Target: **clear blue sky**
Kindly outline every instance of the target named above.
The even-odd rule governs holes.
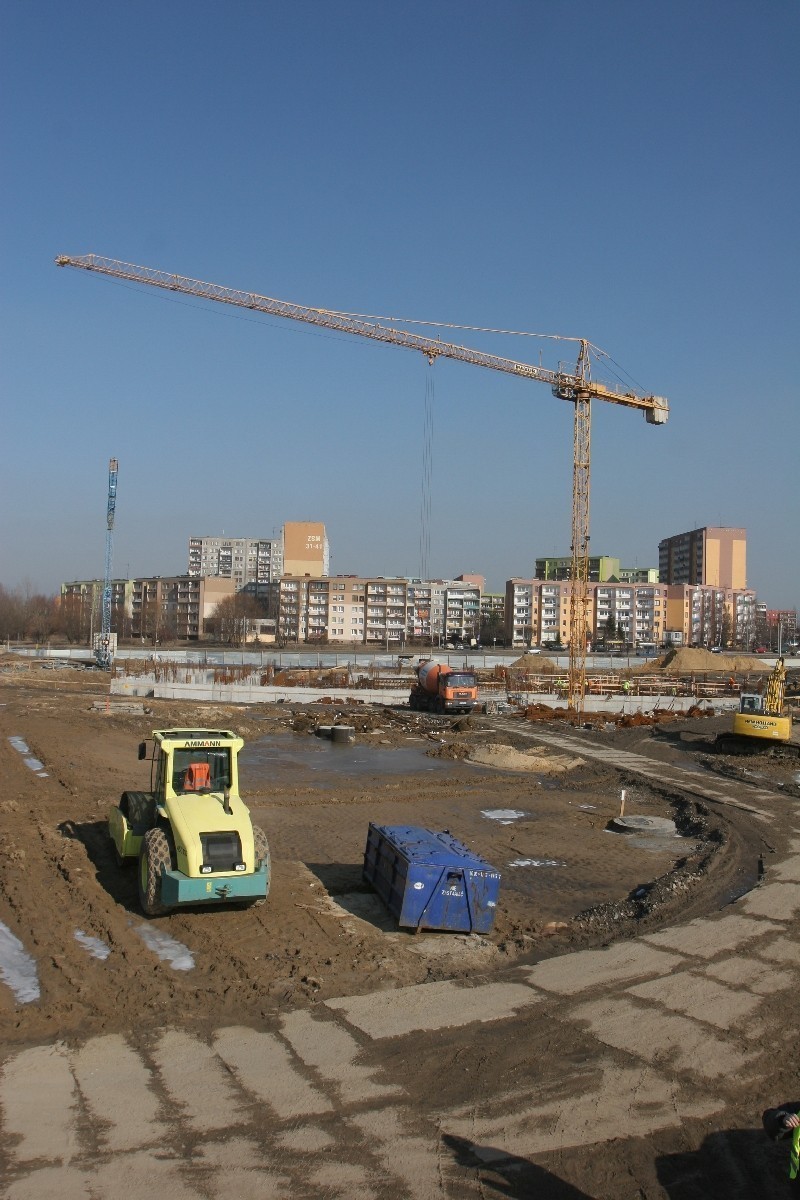
[[[669,397],[671,422],[659,430],[632,411],[594,404],[591,550],[621,557],[625,564],[654,565],[660,538],[705,524],[747,527],[749,583],[770,606],[800,606],[800,543],[797,494],[800,442],[794,356],[800,329],[798,260],[800,9],[795,2],[636,2],[274,2],[64,3],[6,0],[0,18],[4,177],[0,583],[54,591],[62,580],[103,575],[108,458],[120,459],[114,573],[163,574],[185,571],[189,535],[270,536],[286,520],[321,519],[328,527],[334,573],[414,574],[418,571],[425,390],[431,371],[423,356],[54,267],[55,255],[93,252],[318,307],[586,337],[608,351],[643,389]],[[435,575],[482,572],[493,589],[510,576],[530,576],[535,555],[569,552],[572,409],[545,386],[442,360],[431,370],[435,395],[430,568]],[[573,351],[544,342],[463,333],[468,344],[547,366]]]

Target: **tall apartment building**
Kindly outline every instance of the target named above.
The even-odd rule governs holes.
[[[746,567],[746,530],[741,528],[723,527],[703,527],[666,538],[659,543],[659,578],[661,583],[672,585],[698,585],[730,590],[742,590],[747,588]]]
[[[329,573],[329,544],[324,524],[317,522],[286,522],[282,529],[283,555],[282,574],[315,577],[326,577]]]
[[[625,584],[617,582],[592,582],[588,584],[589,608],[587,615],[587,639],[593,643],[604,637],[611,621],[622,639],[633,644],[662,642],[666,622],[667,588],[653,583]],[[558,644],[569,644],[571,584],[562,580],[512,579],[506,583],[506,640],[513,646]]]
[[[228,538],[224,537],[191,537],[189,541],[188,570],[189,577],[216,577],[232,579],[237,591],[247,587],[257,595],[267,594],[265,589],[279,578],[283,570],[283,552],[281,539]]]
[[[342,576],[328,577],[286,574],[279,580],[278,633],[284,641],[379,644],[415,640],[434,643],[477,636],[480,620],[480,587],[458,581]]]

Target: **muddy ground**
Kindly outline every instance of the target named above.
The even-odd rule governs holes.
[[[744,892],[756,882],[759,857],[770,851],[751,822],[733,813],[723,817],[668,787],[654,788],[599,763],[532,749],[516,736],[522,717],[497,731],[480,718],[448,719],[388,709],[278,705],[247,709],[153,701],[146,712],[118,711],[108,698],[102,674],[29,669],[0,672],[0,751],[4,781],[0,798],[0,918],[37,961],[42,997],[37,1004],[17,1005],[8,988],[0,987],[0,1028],[5,1044],[129,1028],[132,1002],[140,1024],[157,1023],[178,1009],[185,1025],[203,1027],[227,1021],[256,1021],[282,1007],[312,1006],[323,999],[430,980],[489,974],[514,961],[528,961],[657,927],[675,917],[701,914]],[[241,791],[270,839],[273,867],[271,895],[262,909],[186,909],[147,923],[138,909],[135,871],[116,867],[106,829],[107,811],[124,789],[149,787],[149,764],[137,761],[137,744],[155,728],[171,726],[232,727],[247,740],[240,762]],[[360,875],[369,822],[447,829],[502,872],[502,883],[494,930],[489,936],[402,932]],[[700,762],[708,758],[710,723],[704,720],[651,728],[597,729],[586,736],[657,756],[679,744]],[[627,813],[674,818],[679,836],[649,841],[608,832],[608,823],[618,812],[624,787]],[[168,970],[141,938],[150,923],[190,950],[195,966],[189,971]],[[345,747],[316,737],[314,728],[338,720],[355,725],[356,743]],[[789,790],[797,787],[790,767],[759,762],[758,774]],[[97,968],[77,934],[103,942],[113,953]],[[32,772],[8,739],[22,737],[48,777]],[[712,765],[740,773],[754,768],[716,759]]]
[[[5,1056],[45,1043],[79,1048],[102,1035],[119,1033],[145,1057],[171,1028],[208,1040],[222,1027],[269,1029],[308,1010],[326,1019],[321,1001],[453,977],[478,984],[501,976],[504,968],[611,942],[716,911],[751,888],[789,834],[780,814],[800,796],[800,763],[714,755],[713,737],[729,717],[617,728],[603,721],[577,732],[585,744],[635,752],[664,762],[664,784],[656,786],[598,761],[534,747],[525,735],[536,727],[563,732],[564,724],[527,721],[524,716],[448,720],[393,710],[276,705],[250,709],[148,702],[152,712],[118,711],[101,674],[28,668],[4,670],[0,664],[0,918],[37,962],[41,998],[17,1004],[9,987],[0,984],[0,1038]],[[769,996],[769,1019],[748,1030],[748,1046],[767,1066],[768,1090],[736,1075],[715,1080],[715,1111],[646,1131],[647,1103],[610,1093],[595,1114],[618,1111],[635,1123],[570,1149],[476,1167],[474,1140],[444,1136],[439,1194],[713,1200],[782,1194],[778,1162],[757,1126],[760,1108],[797,1090],[791,1046],[796,1018],[793,990]],[[270,898],[261,909],[188,909],[149,922],[139,913],[134,872],[116,868],[104,822],[123,789],[148,786],[150,768],[137,760],[137,743],[154,729],[172,725],[233,727],[247,740],[241,760],[241,789],[271,841],[274,874]],[[385,1078],[418,1085],[414,1119],[439,1121],[442,1109],[481,1115],[497,1102],[511,1124],[528,1088],[534,1126],[544,1095],[567,1114],[598,1091],[593,1043],[555,1010],[543,1018],[481,1023],[463,1040],[454,1030],[431,1034],[424,1062],[415,1037],[385,1040],[380,1061]],[[369,821],[448,828],[503,873],[495,929],[486,937],[403,932],[361,880],[361,862]],[[753,782],[777,821],[760,822],[744,810],[699,801],[669,783],[673,764]],[[627,814],[672,817],[679,836],[663,841],[627,837],[607,831],[625,789]],[[208,1138],[182,1140],[153,1152],[148,1186],[130,1195],[151,1194],[166,1151],[189,1170]],[[188,971],[158,957],[141,936],[150,928],[168,935],[192,957]],[[338,719],[356,725],[356,744],[340,746],[315,736],[314,728]],[[359,1147],[337,1110],[330,1115],[341,1153],[358,1159]],[[259,1146],[266,1138],[260,1117],[243,1111],[229,1118]],[[670,1088],[693,1090],[693,1073],[675,1063]],[[302,1120],[295,1130],[298,1175],[308,1171]],[[349,1166],[329,1166],[339,1188],[323,1194],[346,1196]],[[58,1194],[76,1198],[86,1190],[61,1170]],[[88,937],[111,950],[102,961],[87,952]],[[292,1194],[323,1195],[314,1182]],[[398,1154],[410,1155],[410,1142],[397,1139]],[[786,1046],[775,1042],[775,1028],[786,1030]],[[373,1194],[398,1195],[396,1182]],[[25,763],[33,756],[44,765],[38,772]],[[86,1161],[106,1161],[95,1148]]]

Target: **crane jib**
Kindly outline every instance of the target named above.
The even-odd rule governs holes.
[[[575,402],[579,393],[586,392],[589,399],[598,399],[644,411],[649,423],[662,424],[668,419],[669,403],[662,397],[638,394],[591,382],[583,372],[556,371],[481,351],[473,348],[424,337],[406,330],[325,309],[301,305],[168,272],[90,254],[76,257],[61,255],[55,259],[57,265],[74,267],[182,293],[348,333],[421,352],[431,360],[441,357],[507,373],[549,384],[555,397]]]

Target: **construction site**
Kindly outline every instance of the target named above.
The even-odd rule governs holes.
[[[792,1089],[793,992],[800,949],[795,933],[800,897],[800,758],[773,753],[727,754],[714,746],[733,718],[703,691],[725,688],[735,665],[705,661],[727,678],[703,681],[695,653],[694,670],[662,668],[661,702],[602,683],[619,704],[579,719],[551,693],[548,703],[529,702],[549,673],[529,679],[524,660],[497,691],[489,686],[469,715],[413,712],[406,702],[366,702],[353,681],[315,679],[317,702],[236,703],[159,697],[120,695],[105,676],[6,654],[0,674],[3,761],[0,1010],[6,1058],[0,1091],[5,1117],[4,1170],[9,1196],[111,1194],[126,1171],[137,1196],[165,1185],[182,1195],[363,1196],[743,1197],[781,1195],[783,1164],[753,1125],[764,1100]],[[272,879],[265,905],[180,908],[151,920],[141,914],[135,870],[120,869],[108,825],[109,809],[126,788],[148,788],[149,764],[137,759],[137,742],[166,727],[234,730],[244,741],[238,768],[242,795],[272,849]],[[364,876],[364,849],[371,823],[449,831],[500,874],[499,895],[490,932],[404,929]],[[685,692],[689,711],[669,710],[671,693]],[[334,701],[336,682],[350,683],[351,697]]]

